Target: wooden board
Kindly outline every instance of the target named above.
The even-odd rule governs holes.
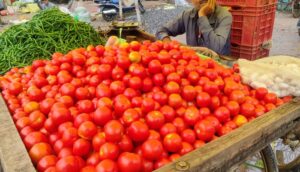
[[[12,119],[4,101],[0,93],[0,149],[0,156],[1,166],[0,171],[7,172],[32,172],[36,171],[32,163],[24,145],[20,137]]]
[[[155,171],[156,172],[180,172],[184,171],[193,172],[224,172],[234,165],[243,162],[249,156],[265,147],[268,144],[277,138],[282,136],[295,127],[300,121],[300,99],[294,99],[294,100],[274,110],[235,130],[227,135],[209,143],[203,147],[192,152],[180,158],[175,162],[169,164]]]

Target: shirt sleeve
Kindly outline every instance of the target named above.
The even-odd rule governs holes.
[[[160,40],[168,36],[176,36],[185,33],[184,17],[185,13],[184,11],[183,13],[176,18],[176,19],[171,21],[164,26],[158,29],[158,31],[156,33],[156,38]]]
[[[214,51],[218,53],[221,53],[225,45],[229,35],[231,29],[232,21],[232,17],[230,14],[229,16],[225,16],[221,21],[216,29],[213,29],[210,24],[207,17],[205,16],[199,17],[198,20],[199,27],[199,31],[202,35],[206,46]]]

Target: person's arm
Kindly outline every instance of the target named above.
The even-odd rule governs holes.
[[[185,32],[184,19],[184,13],[186,12],[184,12],[174,20],[168,23],[164,26],[158,29],[158,31],[156,33],[156,38],[160,40],[167,41],[165,42],[171,41],[170,36],[176,36],[184,33]]]
[[[207,17],[205,16],[199,16],[198,23],[199,21],[199,32],[203,35],[204,41],[207,47],[217,52],[217,53],[221,53],[225,45],[229,35],[231,28],[232,21],[232,17],[233,16],[229,15],[225,17],[221,21],[218,26],[214,31],[210,24]]]

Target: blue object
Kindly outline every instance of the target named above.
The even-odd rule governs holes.
[[[119,4],[119,0],[111,0],[113,4]]]

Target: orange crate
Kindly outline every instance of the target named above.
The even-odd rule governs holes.
[[[217,2],[219,5],[226,6],[234,6],[236,5],[245,7],[252,6],[257,7],[266,5],[275,4],[277,3],[277,0],[217,0]]]

